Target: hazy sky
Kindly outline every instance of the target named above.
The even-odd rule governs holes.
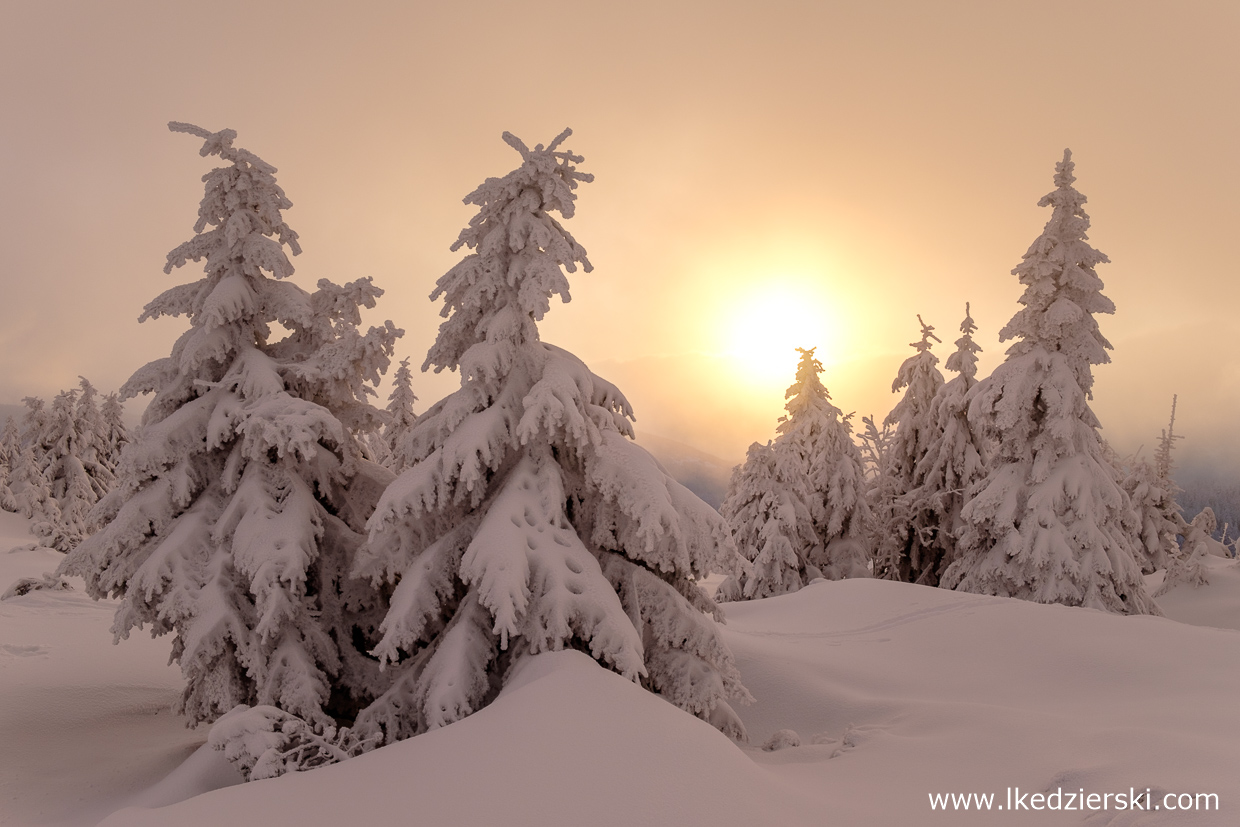
[[[295,205],[285,216],[304,246],[294,279],[304,287],[368,275],[387,292],[373,318],[390,318],[407,331],[397,353],[420,364],[436,333],[439,306],[426,300],[437,278],[461,257],[448,249],[473,213],[460,200],[486,177],[504,175],[519,158],[499,137],[509,129],[532,145],[573,127],[569,143],[597,179],[582,188],[571,230],[589,252],[595,272],[574,275],[572,304],[555,305],[542,327],[543,338],[571,350],[625,391],[636,408],[639,427],[736,460],[750,441],[770,438],[801,347],[817,346],[834,401],[845,411],[885,415],[895,401],[890,382],[918,336],[917,313],[937,327],[945,360],[969,300],[988,373],[1003,355],[996,333],[1014,313],[1021,287],[1010,273],[1050,215],[1038,206],[1064,148],[1071,147],[1093,222],[1091,242],[1113,260],[1099,270],[1118,313],[1099,322],[1114,347],[1113,364],[1096,368],[1095,409],[1117,448],[1150,448],[1177,392],[1184,453],[1240,453],[1233,426],[1240,397],[1235,234],[1240,173],[1237,151],[1240,5],[1227,2],[678,2],[579,3],[71,2],[0,2],[0,313],[0,404],[72,386],[80,373],[110,391],[146,362],[167,355],[185,320],[135,323],[144,304],[168,287],[200,277],[193,265],[164,276],[164,254],[191,235],[208,161],[198,156],[199,140],[166,131],[169,119],[238,130],[239,142],[279,168],[278,179]],[[456,377],[422,374],[414,385],[425,406],[455,387]]]

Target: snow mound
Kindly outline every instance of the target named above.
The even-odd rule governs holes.
[[[1168,617],[1128,616],[867,579],[812,583],[794,594],[726,606],[724,634],[756,703],[738,709],[752,740],[742,745],[571,649],[526,659],[494,704],[456,723],[333,766],[243,785],[219,752],[204,748],[205,730],[189,730],[169,710],[182,687],[178,668],[166,666],[169,640],[134,637],[113,648],[109,629],[115,602],[92,602],[82,591],[33,593],[0,602],[0,825],[183,825],[316,824],[695,825],[992,825],[1233,825],[1240,784],[1233,770],[1240,723],[1234,698],[1240,679],[1240,631],[1236,631],[1240,571],[1230,559],[1214,558],[1207,587],[1179,586],[1161,600]],[[1002,804],[1008,787],[1031,791],[1217,793],[1221,809],[1189,815],[1164,811],[1085,813],[931,811],[931,793],[990,793]],[[0,585],[44,573],[60,559],[58,552],[30,547],[29,521],[0,512]],[[782,730],[800,733],[800,745],[762,751]],[[1177,622],[1193,616],[1209,629]]]
[[[337,765],[220,790],[159,810],[125,809],[103,822],[108,827],[181,825],[366,824],[370,826],[424,824],[503,824],[507,827],[565,825],[763,824],[778,812],[781,825],[821,824],[821,813],[815,800],[751,761],[722,733],[572,650],[540,654],[525,661],[495,702],[466,719]]]
[[[1240,561],[1211,555],[1203,555],[1202,562],[1209,583],[1196,587],[1187,583],[1176,584],[1171,590],[1157,598],[1158,604],[1168,618],[1187,624],[1236,630],[1240,630]],[[1152,595],[1162,583],[1165,572],[1159,571],[1146,577],[1147,588]]]
[[[1227,802],[1240,799],[1240,783],[1232,768],[1240,732],[1234,689],[1240,679],[1240,634],[1149,616],[1120,616],[1096,610],[981,596],[895,582],[863,579],[814,583],[794,594],[727,606],[726,637],[756,703],[740,712],[754,744],[784,729],[823,733],[809,745],[753,757],[767,764],[777,763],[782,778],[820,798],[835,824],[991,824],[998,813],[930,812],[930,793],[994,793],[1001,804],[1009,787],[1036,792],[1066,790],[1104,793],[1135,790],[1218,794],[1223,810],[1195,814],[1110,812],[1100,824],[1235,824]],[[1065,823],[1044,812],[1003,811],[1003,824]]]
[[[171,710],[183,687],[179,668],[167,664],[171,640],[135,635],[121,646],[112,646],[113,601],[94,602],[85,593],[81,579],[71,578],[72,591],[38,590],[0,601],[0,772],[0,825],[91,825],[146,790],[184,762],[205,740],[205,732],[191,730]],[[20,578],[38,578],[56,568],[65,555],[48,548],[34,546],[28,519],[0,511],[0,592]],[[190,785],[181,785],[150,800],[165,803],[240,780],[227,764],[224,770]]]

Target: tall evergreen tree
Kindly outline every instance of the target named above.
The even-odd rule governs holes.
[[[203,138],[201,156],[219,156],[225,164],[209,172],[193,238],[169,253],[165,273],[190,261],[205,261],[204,277],[168,290],[148,304],[140,320],[184,315],[190,324],[168,356],[139,369],[121,390],[124,397],[152,393],[138,438],[124,450],[118,487],[98,506],[105,525],[68,556],[60,571],[83,576],[92,597],[120,597],[113,629],[118,640],[148,622],[154,634],[174,633],[172,657],[180,663],[187,685],[178,707],[191,724],[214,719],[241,704],[270,704],[320,727],[331,727],[385,688],[375,662],[364,654],[383,608],[381,596],[363,583],[346,579],[370,507],[390,474],[361,460],[353,432],[378,425],[380,415],[365,399],[387,365],[398,331],[391,324],[359,333],[359,306],[372,307],[381,292],[365,278],[341,287],[322,279],[313,295],[287,280],[294,272],[284,249],[301,251],[281,213],[291,206],[268,163],[233,144],[236,133],[173,123],[169,129]],[[288,335],[274,339],[277,323]]]
[[[968,416],[997,446],[987,477],[973,488],[961,514],[960,557],[944,572],[943,585],[960,590],[1096,608],[1119,613],[1158,613],[1158,607],[1146,592],[1137,561],[1135,514],[1104,453],[1098,422],[1087,401],[1092,398],[1092,366],[1109,362],[1109,344],[1100,332],[1094,314],[1115,312],[1094,268],[1109,259],[1087,243],[1088,217],[1084,209],[1085,197],[1074,188],[1074,165],[1067,150],[1054,175],[1055,189],[1038,203],[1053,208],[1050,220],[1013,272],[1025,287],[1020,309],[1000,333],[1001,340],[1016,339],[1002,365],[974,389]]]
[[[1161,480],[1155,466],[1145,460],[1134,457],[1122,466],[1122,485],[1132,504],[1138,520],[1139,541],[1136,547],[1137,559],[1143,573],[1148,574],[1167,567],[1170,562],[1181,554],[1177,537],[1181,532],[1184,521],[1175,498],[1176,490],[1170,480]]]
[[[1158,448],[1155,455],[1155,470],[1157,479],[1164,484],[1171,483],[1174,466],[1173,453],[1175,441],[1183,439],[1183,436],[1175,433],[1174,428],[1178,395],[1173,395],[1169,424],[1167,428],[1161,432]]]
[[[823,370],[812,349],[797,349],[801,354],[794,383],[786,391],[786,412],[777,426],[776,451],[787,456],[780,459],[781,465],[795,469],[808,480],[811,513],[818,539],[815,556],[809,559],[827,579],[867,576],[869,552],[867,530],[870,519],[863,462],[852,436],[850,414],[846,416],[830,401],[830,395],[818,376]]]
[[[15,417],[10,416],[6,420],[3,428],[0,432],[0,461],[11,470],[23,449],[23,445],[19,428]]]
[[[20,511],[20,505],[10,485],[14,482],[12,476],[13,468],[22,451],[20,436],[14,417],[9,417],[6,421],[3,429],[0,433],[0,509],[11,512],[16,512]]]
[[[52,494],[50,483],[40,465],[34,447],[27,447],[20,452],[14,464],[11,481],[19,485],[14,497],[19,511],[24,517],[33,521],[32,530],[36,535],[46,538],[51,536],[54,524],[60,520],[60,513],[58,505]]]
[[[409,432],[417,418],[413,407],[417,399],[412,389],[412,374],[409,368],[409,358],[402,360],[394,374],[393,388],[386,411],[388,418],[384,426],[383,437],[390,460],[389,467],[398,473],[410,465],[406,445]]]
[[[1184,554],[1177,536],[1185,533],[1187,526],[1176,498],[1181,490],[1172,479],[1174,442],[1184,437],[1174,432],[1177,396],[1173,396],[1169,427],[1162,431],[1153,464],[1133,456],[1124,469],[1123,486],[1131,501],[1139,521],[1138,561],[1144,573],[1148,574],[1167,567]]]
[[[863,429],[857,435],[860,444],[860,448],[867,484],[873,483],[880,475],[892,437],[890,426],[885,423],[880,430],[875,423],[874,415],[862,417]]]
[[[947,358],[946,367],[959,374],[937,390],[926,415],[930,425],[922,454],[916,465],[912,481],[915,485],[901,497],[900,508],[908,521],[909,537],[916,541],[906,546],[908,573],[902,578],[927,585],[938,585],[943,573],[956,557],[956,538],[966,491],[985,474],[984,447],[967,419],[969,392],[976,384],[976,354],[981,351],[971,336],[976,328],[966,303],[966,316],[960,327],[962,334],[956,341],[956,351]]]
[[[39,433],[31,439],[35,460],[47,482],[49,494],[55,500],[57,507],[55,518],[48,512],[48,525],[40,529],[45,542],[66,553],[90,533],[89,514],[94,505],[115,483],[114,475],[99,459],[101,417],[95,401],[96,391],[88,381],[81,378],[81,390],[66,390],[55,396],[49,409],[37,406]]]
[[[931,350],[933,341],[942,342],[918,314],[922,339],[909,345],[917,352],[902,363],[892,386],[892,393],[904,391],[903,396],[886,418],[884,425],[895,429],[884,458],[883,483],[875,487],[871,506],[877,531],[873,540],[876,562],[874,575],[909,582],[924,582],[931,576],[940,554],[937,549],[926,548],[936,540],[933,531],[925,532],[913,522],[918,513],[907,494],[920,484],[918,466],[926,454],[934,434],[931,410],[935,395],[945,382],[937,366],[938,360]]]
[[[44,400],[37,397],[26,397],[22,400],[27,409],[23,416],[21,426],[21,440],[23,446],[31,448],[36,459],[41,458],[49,447],[48,430],[49,413]]]
[[[115,485],[115,463],[109,453],[113,450],[111,443],[111,425],[104,416],[99,400],[98,390],[84,377],[79,377],[79,393],[75,410],[75,416],[81,439],[78,455],[91,478],[92,487],[100,497],[105,494]]]
[[[1217,517],[1208,505],[1189,522],[1177,514],[1178,531],[1184,538],[1183,546],[1172,556],[1168,556],[1163,580],[1154,595],[1161,596],[1179,584],[1188,584],[1195,588],[1209,583],[1208,568],[1205,559],[1215,553],[1219,556],[1230,556],[1229,549],[1211,536],[1218,528]]]
[[[100,407],[103,429],[103,453],[101,458],[107,468],[115,474],[122,451],[130,440],[128,429],[124,421],[124,413],[122,403],[118,393],[111,393],[106,395]]]
[[[737,549],[750,564],[747,570],[730,576],[720,585],[715,598],[722,600],[757,599],[796,591],[823,574],[811,560],[822,560],[822,547],[813,516],[816,504],[804,469],[799,462],[788,463],[794,456],[791,452],[778,450],[770,441],[765,445],[755,442],[749,448],[745,461],[734,469],[721,510],[730,525]]]
[[[507,132],[503,139],[521,155],[521,165],[502,178],[489,178],[464,200],[480,209],[452,247],[473,250],[437,282],[432,298],[444,297],[443,324],[423,366],[460,371],[461,388],[423,413],[406,440],[410,467],[388,488],[370,521],[370,538],[358,570],[376,581],[396,584],[376,654],[395,668],[392,688],[359,718],[358,731],[394,740],[452,723],[493,699],[514,661],[540,651],[576,648],[686,710],[736,734],[743,731],[727,700],[747,697],[727,647],[708,614],[717,610],[695,581],[730,563],[733,553],[722,517],[668,476],[651,456],[630,440],[632,411],[624,396],[570,353],[539,340],[537,327],[555,295],[570,299],[564,270],[591,269],[585,250],[552,214],[573,217],[577,185],[593,177],[576,169],[582,158],[558,147],[572,132],[566,130],[549,145],[530,148]]]
[[[731,600],[760,598],[796,591],[816,577],[837,578],[869,576],[865,530],[869,520],[864,463],[860,451],[852,440],[849,418],[831,403],[829,394],[819,378],[822,368],[812,349],[798,349],[801,355],[795,381],[786,392],[786,415],[780,418],[775,441],[765,446],[754,442],[744,463],[735,469],[721,510],[728,521],[739,552],[751,565],[721,584],[720,597]]]

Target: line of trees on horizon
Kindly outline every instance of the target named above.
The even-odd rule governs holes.
[[[1180,581],[1205,582],[1203,554],[1236,551],[1211,539],[1218,522],[1209,507],[1188,523],[1176,498],[1180,490],[1172,479],[1175,405],[1153,461],[1118,457],[1100,436],[1100,425],[1091,408],[1094,366],[1111,360],[1094,314],[1115,312],[1095,269],[1109,259],[1088,243],[1085,197],[1074,188],[1074,163],[1067,150],[1054,175],[1055,189],[1040,200],[1053,214],[1013,272],[1025,287],[1018,311],[1000,333],[1000,341],[1014,340],[1003,362],[989,377],[978,379],[974,321],[967,305],[955,351],[945,365],[958,376],[946,382],[931,347],[941,341],[920,317],[921,335],[892,385],[902,396],[880,427],[868,416],[854,446],[850,418],[830,403],[813,350],[804,350],[775,441],[754,445],[733,474],[722,508],[748,568],[720,588],[728,599],[750,599],[792,591],[814,577],[840,578],[864,541],[872,576],[993,595],[1096,608],[1124,614],[1160,613],[1141,575],[1166,570],[1161,591]],[[867,480],[862,493],[854,482],[863,466]]]

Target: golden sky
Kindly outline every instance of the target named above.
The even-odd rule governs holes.
[[[542,337],[574,352],[628,394],[643,429],[737,460],[750,441],[770,439],[801,347],[817,347],[834,401],[845,411],[885,415],[895,401],[889,385],[918,334],[917,313],[938,329],[940,359],[950,354],[966,300],[972,303],[986,374],[1003,355],[996,333],[1014,313],[1021,287],[1010,273],[1050,215],[1036,206],[1065,147],[1071,147],[1093,222],[1091,242],[1114,261],[1099,271],[1119,312],[1100,321],[1115,363],[1096,369],[1095,409],[1117,448],[1150,450],[1177,392],[1184,453],[1240,455],[1232,424],[1240,397],[1240,353],[1234,334],[1240,289],[1231,239],[1237,225],[1240,4],[1228,2],[720,2],[462,3],[4,2],[0,14],[0,402],[52,395],[84,374],[103,390],[115,389],[142,363],[167,355],[182,320],[135,324],[143,305],[167,287],[199,277],[194,269],[163,275],[164,254],[190,235],[208,164],[194,139],[165,131],[169,119],[238,130],[238,143],[277,166],[305,252],[294,260],[302,287],[370,275],[387,293],[374,317],[392,319],[407,331],[398,351],[419,365],[435,335],[439,306],[426,300],[436,279],[460,257],[447,249],[473,213],[460,200],[486,177],[506,174],[518,158],[499,138],[506,129],[534,145],[572,126],[570,142],[597,181],[582,188],[571,230],[588,251],[596,271],[572,276],[573,303],[553,306]],[[419,375],[414,389],[427,405],[454,387],[456,377]]]

